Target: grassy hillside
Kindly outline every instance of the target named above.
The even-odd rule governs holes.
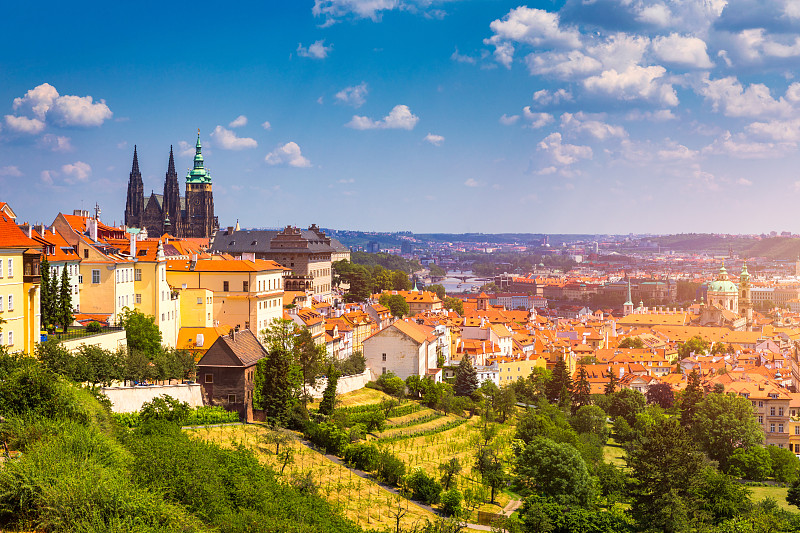
[[[686,252],[705,252],[717,254],[727,254],[730,249],[741,256],[748,257],[766,257],[770,259],[781,259],[788,260],[797,258],[800,253],[800,239],[783,237],[779,237],[757,240],[740,237],[725,238],[708,234],[680,234],[653,238],[649,240],[659,244],[662,248]]]

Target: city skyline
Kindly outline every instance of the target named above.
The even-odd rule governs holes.
[[[198,127],[213,181],[216,210],[222,228],[238,221],[244,227],[319,226],[367,231],[579,233],[798,232],[793,209],[800,196],[800,82],[794,79],[800,53],[800,10],[788,0],[659,2],[610,0],[551,2],[396,0],[319,0],[225,6],[197,3],[189,10],[150,2],[125,10],[97,2],[78,12],[63,4],[45,3],[37,13],[21,5],[8,6],[7,27],[0,40],[6,53],[0,63],[5,82],[0,89],[0,189],[23,221],[51,223],[55,213],[101,205],[104,221],[122,223],[133,148],[137,145],[146,196],[161,189],[172,144],[181,185],[192,158]]]

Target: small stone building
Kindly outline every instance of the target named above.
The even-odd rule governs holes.
[[[204,397],[208,404],[221,406],[230,411],[238,411],[241,420],[252,421],[252,404],[256,366],[257,362],[268,355],[266,350],[250,330],[233,331],[228,335],[220,336],[209,348],[197,365],[198,380],[204,390]]]

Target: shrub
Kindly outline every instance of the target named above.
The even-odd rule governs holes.
[[[462,503],[463,497],[461,492],[454,488],[442,493],[440,499],[441,501],[442,511],[449,516],[455,516],[460,514],[462,510]]]
[[[358,469],[368,472],[374,471],[378,465],[380,457],[380,452],[376,446],[369,444],[352,444],[344,449],[344,459],[347,464]]]
[[[402,397],[405,393],[405,382],[392,372],[388,372],[383,374],[377,379],[376,383],[380,389],[391,396]]]
[[[327,453],[331,453],[339,456],[350,442],[348,434],[340,427],[333,423],[329,422],[323,422],[318,424],[314,423],[309,423],[304,436],[323,449]]]
[[[140,416],[143,422],[157,420],[171,422],[180,425],[186,420],[189,414],[190,410],[189,404],[178,400],[168,395],[162,395],[149,402],[145,402],[140,409]]]
[[[380,454],[377,466],[375,473],[377,478],[388,484],[398,486],[405,475],[406,467],[402,460],[387,450],[383,450]]]
[[[101,324],[95,321],[93,321],[86,325],[86,332],[89,333],[100,333],[102,330]]]
[[[356,424],[363,424],[365,427],[367,432],[382,431],[386,425],[386,419],[384,413],[377,407],[366,412],[351,414],[349,417],[349,425]]]
[[[406,477],[406,485],[411,492],[413,499],[429,504],[439,503],[442,487],[438,480],[430,476],[420,468],[416,468],[411,474]]]

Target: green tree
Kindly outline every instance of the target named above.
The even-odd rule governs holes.
[[[446,297],[446,292],[444,287],[440,284],[433,284],[426,287],[425,290],[435,293],[440,300],[444,301]]]
[[[464,312],[463,305],[463,300],[453,297],[445,297],[444,302],[444,306],[449,309],[463,316]]]
[[[324,345],[316,343],[310,331],[307,327],[301,327],[293,341],[294,346],[296,351],[303,378],[304,391],[306,386],[310,387],[314,387],[318,376],[321,370],[326,357],[326,349]],[[303,394],[303,400],[306,401],[306,394]]]
[[[763,432],[753,413],[752,406],[749,400],[741,396],[730,394],[717,394],[711,393],[697,406],[697,412],[692,422],[692,435],[699,448],[712,459],[718,461],[722,470],[727,472],[729,465],[729,460],[736,449],[741,448],[746,449],[762,443],[764,437]]]
[[[619,348],[632,349],[644,349],[644,343],[640,337],[625,337],[618,345]]]
[[[636,415],[645,409],[645,398],[643,394],[635,390],[629,389],[622,389],[612,394],[608,406],[608,415],[614,418],[622,416],[631,427],[636,423]]]
[[[429,271],[431,276],[434,277],[445,277],[447,273],[446,273],[445,269],[438,265],[431,263],[429,266]]]
[[[752,481],[763,481],[772,475],[773,471],[772,466],[772,459],[770,453],[763,446],[753,446],[749,448],[739,448],[734,451],[729,459],[727,472],[732,476],[743,478]]]
[[[678,349],[678,355],[680,359],[688,357],[692,354],[697,355],[704,355],[708,352],[709,343],[697,334],[683,343],[679,344]]]
[[[456,395],[461,396],[471,396],[474,391],[478,388],[478,383],[477,372],[472,363],[469,356],[464,354],[456,371],[454,389]]]
[[[584,461],[574,447],[568,444],[555,442],[545,437],[534,437],[519,454],[515,463],[515,468],[519,481],[532,491],[562,504],[571,504],[585,506],[590,503],[592,496],[592,482]]]
[[[442,473],[441,482],[444,487],[444,490],[448,491],[456,475],[461,471],[461,465],[457,457],[453,457],[448,461],[439,465],[439,469]]]
[[[570,419],[570,425],[580,434],[586,433],[596,435],[604,442],[608,437],[608,431],[606,421],[606,413],[599,407],[595,405],[587,405],[578,409],[576,413]]]
[[[265,342],[267,346],[267,356],[257,362],[255,385],[258,395],[254,394],[254,406],[263,409],[267,418],[279,425],[286,425],[293,407],[299,396],[299,392],[302,386],[302,373],[294,351],[294,344],[296,328],[292,322],[288,320],[275,319],[270,327],[263,332]]]
[[[516,408],[517,398],[514,390],[510,385],[501,386],[493,399],[492,398],[493,406],[501,423],[505,423],[514,412]]]
[[[379,299],[379,303],[380,303],[389,309],[393,316],[400,318],[409,314],[410,308],[406,300],[402,295],[396,294],[383,293]]]
[[[577,379],[574,383],[572,394],[572,408],[573,412],[577,412],[577,410],[592,403],[591,396],[591,386],[588,380],[588,375],[584,364],[579,364]]]
[[[750,490],[730,476],[720,472],[713,467],[705,467],[693,489],[694,495],[699,504],[700,511],[711,516],[712,522],[718,524],[725,520],[745,515],[751,506],[750,499]]]
[[[552,403],[564,404],[569,405],[570,397],[570,392],[572,389],[572,380],[565,361],[563,357],[559,357],[552,371],[552,378],[546,387],[546,395],[548,400]]]
[[[126,331],[127,344],[129,349],[141,352],[152,358],[160,351],[162,339],[161,333],[155,321],[155,317],[151,315],[146,315],[138,310],[126,308],[121,314],[119,319],[119,323]]]
[[[58,281],[53,274],[49,262],[45,255],[40,264],[40,299],[41,321],[42,326],[49,331],[52,326],[57,322],[57,287]]]
[[[800,469],[800,461],[794,453],[786,448],[781,448],[777,446],[771,445],[766,447],[771,459],[773,475],[776,481],[787,483],[793,483],[798,477],[798,469]]]
[[[378,265],[373,271],[373,292],[379,293],[385,290],[387,291],[392,290],[393,285],[392,274],[391,272]]]
[[[410,290],[412,287],[408,275],[402,271],[396,270],[392,272],[392,281],[394,290]]]
[[[58,301],[56,307],[56,313],[57,322],[61,324],[63,333],[67,331],[73,320],[72,303],[72,288],[68,274],[66,264],[62,270]]]
[[[693,489],[703,466],[702,455],[695,447],[687,432],[676,419],[664,418],[643,435],[638,436],[627,458],[633,480],[630,485],[631,491],[631,513],[641,528],[647,530],[671,532],[681,531],[688,528],[689,521],[696,504],[693,494]]]
[[[612,394],[616,391],[619,381],[619,379],[614,372],[613,369],[609,369],[605,375],[610,380],[606,384],[604,390],[604,394],[608,396]]]
[[[787,492],[786,501],[791,505],[798,507],[800,507],[800,479],[793,482]]]
[[[338,383],[338,373],[335,369],[332,364],[330,364],[327,372],[328,382],[323,394],[323,396],[319,406],[319,413],[329,416],[332,415],[335,408],[336,400],[336,391]]]
[[[681,424],[685,427],[691,429],[692,424],[697,410],[697,407],[703,399],[704,393],[701,383],[700,375],[694,368],[687,378],[687,386],[681,394],[680,398],[681,418]]]

